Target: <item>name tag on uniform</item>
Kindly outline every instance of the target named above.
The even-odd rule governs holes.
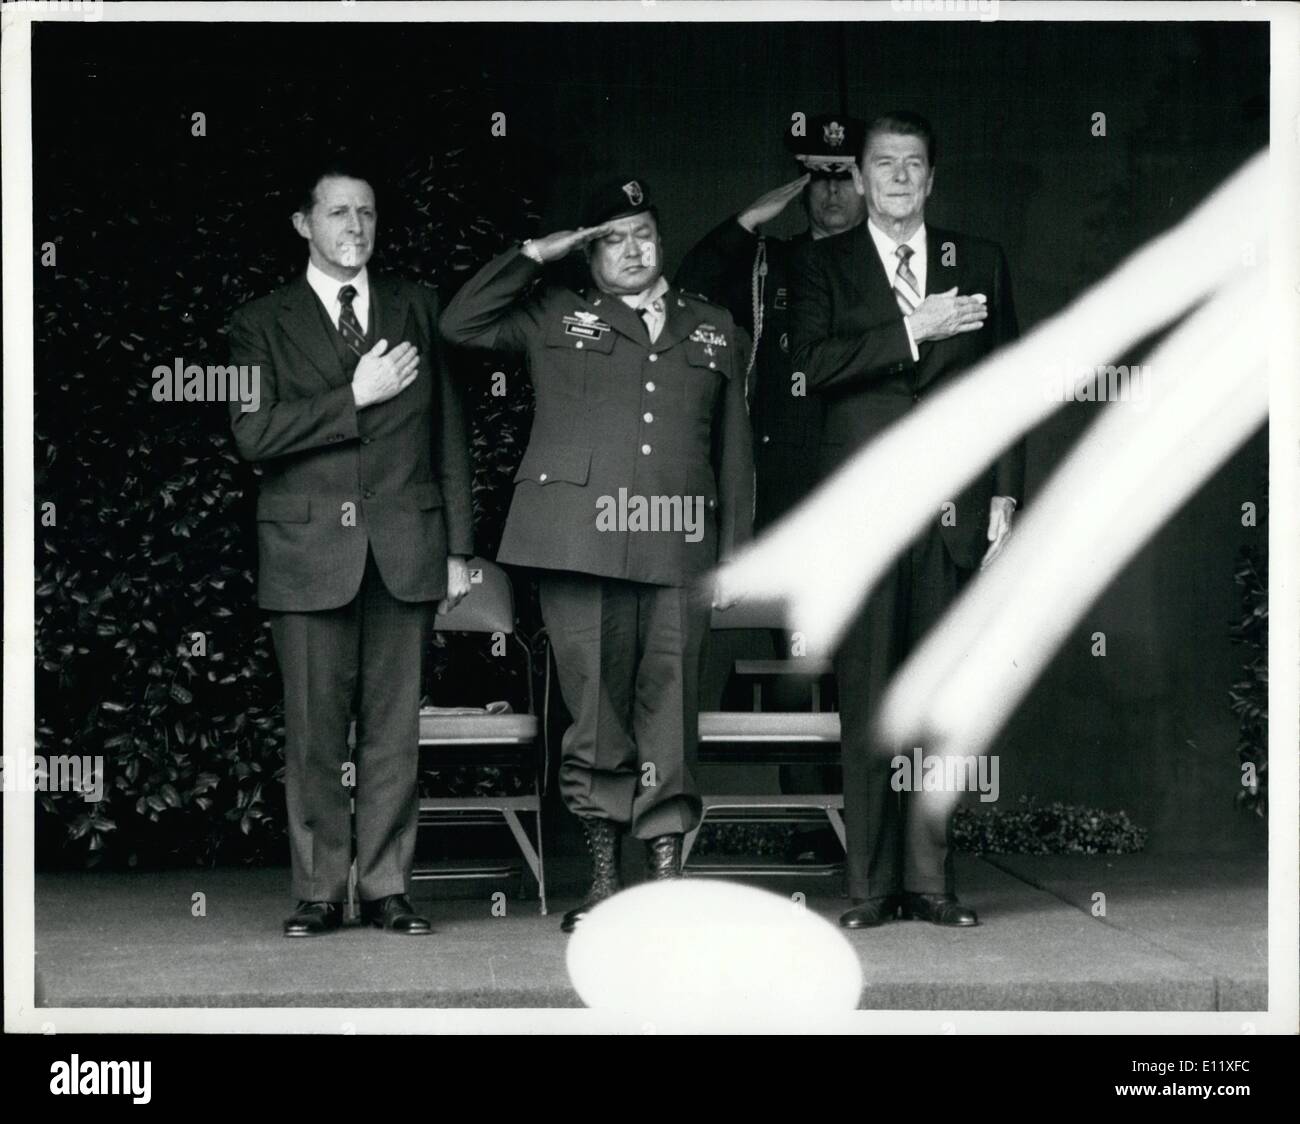
[[[586,339],[601,339],[604,333],[612,330],[612,326],[600,320],[596,314],[581,310],[575,310],[572,314],[562,317],[565,335]]]
[[[700,324],[689,337],[690,341],[703,343],[713,347],[724,347],[728,345],[725,335],[717,330],[713,324]]]

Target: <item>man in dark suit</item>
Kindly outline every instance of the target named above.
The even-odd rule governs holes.
[[[363,919],[390,932],[416,935],[431,932],[408,898],[417,824],[418,717],[422,658],[435,602],[443,612],[469,591],[467,559],[473,553],[469,463],[463,413],[440,350],[437,295],[425,287],[366,270],[377,232],[374,191],[364,175],[340,162],[312,170],[292,219],[310,254],[306,272],[282,288],[237,310],[230,325],[232,363],[253,366],[260,378],[260,407],[248,413],[231,403],[232,426],[239,453],[262,469],[258,501],[259,605],[268,611],[285,693],[287,803],[296,911],[284,924],[285,936],[313,936],[338,929],[352,857],[351,799],[356,801],[356,858]],[[349,762],[348,730],[355,715],[355,754]]]
[[[697,582],[751,533],[753,492],[751,439],[744,390],[748,342],[724,309],[675,290],[664,280],[657,214],[643,182],[621,176],[592,195],[580,230],[555,233],[498,256],[465,284],[443,313],[442,332],[454,344],[525,354],[537,407],[498,554],[499,561],[539,570],[540,607],[556,658],[560,687],[574,722],[563,737],[560,782],[566,805],[581,819],[592,858],[592,886],[585,902],[564,917],[563,929],[571,932],[591,907],[618,890],[620,830],[646,841],[650,872],[655,879],[680,876],[682,835],[700,823],[701,804],[690,770],[698,733],[699,662],[710,621],[710,603]],[[531,293],[545,263],[560,261],[578,247],[584,247],[593,284],[580,292],[554,283]]]
[[[810,245],[797,256],[794,268],[793,360],[825,403],[820,468],[828,474],[911,409],[1018,334],[1009,273],[1004,251],[992,242],[927,225],[923,213],[934,182],[934,131],[921,115],[903,111],[883,115],[868,126],[862,169],[869,221],[846,235]],[[919,814],[910,792],[893,790],[891,754],[876,744],[870,723],[890,676],[945,610],[977,567],[997,557],[1010,531],[1012,514],[1023,495],[1024,451],[1019,443],[941,512],[875,587],[835,656],[842,724],[849,891],[856,905],[840,919],[847,928],[875,926],[900,915],[958,927],[978,924],[976,913],[956,900],[950,846],[951,821],[934,824]]]
[[[817,450],[823,405],[790,363],[790,257],[805,243],[839,235],[861,224],[866,214],[858,165],[865,136],[865,122],[843,114],[826,114],[809,119],[797,135],[788,123],[782,138],[800,174],[796,179],[767,192],[710,231],[685,257],[676,277],[678,285],[723,305],[753,340],[748,378],[756,478],[755,533],[777,521],[811,491],[818,479]],[[830,864],[843,857],[839,839],[828,825],[794,830],[787,852],[787,861]],[[839,767],[799,763],[779,766],[779,784],[783,793],[823,793],[840,788]],[[808,230],[784,240],[759,232],[798,197],[809,221]],[[776,709],[806,709],[810,694],[807,682],[774,682],[769,695]],[[792,637],[779,630],[771,637],[774,650],[782,659],[792,654]],[[726,681],[710,683],[709,707],[720,705]]]

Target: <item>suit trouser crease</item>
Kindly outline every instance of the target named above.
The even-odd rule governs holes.
[[[873,724],[888,683],[902,662],[951,604],[970,574],[955,565],[938,530],[932,530],[910,547],[876,585],[845,636],[834,659],[840,697],[848,887],[851,898],[862,899],[901,892],[954,893],[950,816],[939,822],[923,814],[916,793],[893,790],[893,756],[911,753],[913,746],[878,746]]]
[[[368,555],[360,589],[349,604],[330,611],[272,613],[271,627],[285,686],[286,752],[286,790],[294,895],[303,900],[343,900],[352,858],[352,800],[355,795],[358,890],[363,901],[408,892],[418,824],[418,744],[422,657],[431,619],[431,602],[403,602],[393,597],[384,585],[372,555]],[[345,784],[348,726],[356,714],[355,790]]]

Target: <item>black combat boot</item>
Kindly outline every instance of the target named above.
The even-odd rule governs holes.
[[[647,841],[647,868],[652,880],[676,879],[682,877],[682,853],[683,835],[679,833],[662,835]]]
[[[562,923],[562,931],[570,933],[594,906],[618,892],[622,887],[620,877],[621,830],[618,824],[606,819],[583,816],[581,819],[592,861],[592,881],[590,891],[582,904],[565,914]]]

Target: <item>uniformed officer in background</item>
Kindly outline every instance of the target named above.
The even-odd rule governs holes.
[[[570,932],[592,906],[618,891],[621,829],[646,842],[650,872],[656,878],[680,877],[682,836],[700,822],[701,805],[689,767],[696,747],[700,659],[710,622],[710,600],[725,608],[727,593],[701,589],[701,578],[752,533],[753,462],[745,389],[749,341],[726,310],[681,292],[666,282],[655,206],[643,181],[625,175],[595,192],[585,211],[583,227],[532,240],[493,259],[460,290],[441,317],[443,335],[457,345],[524,353],[535,394],[535,414],[497,560],[539,570],[540,609],[555,653],[561,690],[574,721],[563,737],[559,784],[566,804],[581,820],[593,861],[592,885],[585,903],[565,915],[563,929]],[[586,254],[592,284],[582,291],[551,283],[529,294],[546,263],[558,262],[579,246]]]
[[[675,278],[680,286],[724,305],[754,339],[748,381],[751,401],[756,473],[756,532],[773,523],[807,495],[817,483],[822,401],[796,379],[790,356],[789,258],[798,245],[847,232],[865,221],[866,205],[857,161],[865,140],[865,122],[848,116],[832,114],[811,118],[802,136],[786,130],[784,140],[801,174],[795,179],[768,192],[709,232],[686,256]],[[799,764],[780,767],[780,789],[787,793],[817,793],[839,789],[838,767]],[[830,863],[843,857],[839,842],[829,827],[795,832],[787,857],[791,861]],[[808,220],[807,230],[786,240],[765,236],[759,228],[778,217],[796,197],[800,198]],[[807,688],[796,683],[773,687],[772,698],[777,707],[807,706]],[[789,654],[789,638],[779,633],[773,640],[784,656]],[[713,684],[710,694],[719,694],[723,684]]]
[[[677,284],[725,307],[754,340],[749,377],[757,475],[755,531],[764,529],[806,496],[817,480],[816,457],[808,455],[819,444],[821,402],[794,381],[789,348],[789,256],[798,245],[843,233],[861,224],[867,213],[857,163],[865,138],[865,122],[842,115],[826,115],[809,119],[805,135],[784,134],[786,146],[794,155],[800,176],[768,192],[712,230],[688,253],[676,275]],[[787,240],[765,236],[759,228],[777,218],[796,197],[801,198],[809,229]]]

